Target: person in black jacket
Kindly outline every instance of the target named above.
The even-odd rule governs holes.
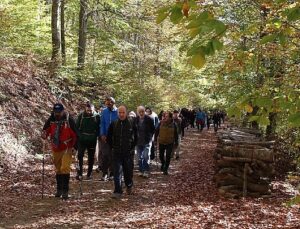
[[[140,175],[144,177],[144,178],[148,178],[149,177],[150,163],[150,158],[152,141],[153,135],[155,131],[155,126],[152,118],[145,114],[145,107],[141,106],[140,105],[137,109],[137,113],[138,115],[136,119],[136,123],[138,134],[137,148],[137,152],[139,160],[139,167]]]
[[[126,192],[130,195],[132,193],[133,179],[133,169],[134,151],[137,141],[137,129],[133,121],[127,117],[127,110],[125,106],[120,106],[118,109],[118,119],[111,123],[108,130],[107,141],[112,150],[112,154],[114,173],[114,187],[113,198],[120,198],[123,192],[122,189],[122,171],[123,171],[126,188]]]

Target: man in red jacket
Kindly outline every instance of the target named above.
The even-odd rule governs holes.
[[[72,148],[76,145],[77,137],[77,132],[74,119],[66,112],[65,113],[64,107],[60,102],[54,105],[51,115],[46,122],[43,128],[42,138],[47,139],[49,135],[51,142],[54,164],[56,169],[56,173],[57,191],[54,197],[61,197],[61,195],[64,200],[68,199],[69,183],[71,167],[72,157]]]

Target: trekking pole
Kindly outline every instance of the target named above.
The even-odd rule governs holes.
[[[79,174],[80,169],[79,166],[78,154],[78,150],[76,151],[77,153],[75,155],[75,160],[76,166],[75,166],[77,174]],[[79,192],[80,196],[83,195],[82,188],[82,178],[83,180],[82,176],[80,177],[79,175]]]
[[[42,200],[44,197],[44,182],[45,178],[44,180],[45,172],[45,156],[46,144],[47,143],[43,142],[43,151],[42,166]]]

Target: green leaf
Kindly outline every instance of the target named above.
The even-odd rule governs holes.
[[[260,116],[252,116],[249,118],[249,122],[253,122],[258,120]]]
[[[270,107],[272,106],[272,102],[273,102],[270,98],[263,97],[255,99],[255,105],[256,105],[260,107]]]
[[[214,50],[218,51],[222,49],[223,47],[223,43],[218,40],[214,39],[213,38],[212,43]]]
[[[170,19],[172,23],[177,24],[182,20],[183,16],[182,11],[180,7],[176,5],[177,6],[174,6],[171,10],[171,12]]]
[[[287,37],[282,33],[279,33],[278,36],[279,41],[281,45],[285,45],[287,41]]]
[[[199,26],[204,24],[204,22],[211,18],[213,18],[213,16],[208,11],[204,11],[195,18],[193,18],[189,24],[187,26],[188,29],[195,28],[199,27]]]
[[[202,53],[201,53],[194,55],[191,59],[191,64],[195,67],[199,69],[203,67],[205,63],[206,62],[205,57]]]
[[[169,14],[169,12],[160,12],[157,17],[156,19],[156,23],[159,24],[166,19],[166,18]]]
[[[300,112],[293,114],[291,114],[288,118],[288,120],[292,128],[293,127],[300,127]]]
[[[272,35],[267,35],[262,38],[260,42],[261,44],[265,44],[269,42],[271,42],[275,40],[277,36],[277,34],[270,34]]]
[[[268,117],[263,115],[261,115],[257,121],[260,125],[264,126],[268,126],[270,123],[270,121]]]
[[[291,21],[296,21],[300,19],[300,7],[298,6],[296,7],[295,7],[289,10],[287,17],[288,20]]]
[[[226,25],[222,22],[218,20],[212,19],[214,20],[211,20],[209,24],[213,27],[218,35],[222,34],[223,33],[226,31]]]

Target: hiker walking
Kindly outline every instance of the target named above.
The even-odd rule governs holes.
[[[83,163],[84,153],[87,149],[88,157],[88,168],[87,175],[86,179],[90,181],[93,168],[95,155],[95,151],[98,137],[100,136],[100,118],[99,114],[95,110],[94,105],[88,102],[85,106],[84,112],[80,113],[76,121],[76,126],[79,132],[78,147],[78,155],[79,169],[77,173],[76,179],[82,179],[83,167]]]
[[[162,119],[157,129],[156,128],[155,138],[155,142],[158,141],[159,145],[159,155],[161,163],[161,171],[166,175],[168,175],[168,170],[171,158],[172,150],[173,150],[173,146],[177,147],[178,145],[178,135],[176,126],[174,122],[173,121],[172,116],[173,116],[171,112],[164,112]]]
[[[56,103],[53,108],[53,111],[43,127],[42,138],[46,139],[50,136],[53,158],[54,163],[56,171],[56,177],[57,189],[55,197],[61,197],[65,200],[68,199],[69,183],[71,167],[72,157],[72,149],[76,144],[77,138],[76,134],[77,132],[74,119],[64,110],[64,106],[60,103]]]
[[[133,183],[134,151],[137,141],[137,129],[133,120],[127,116],[127,110],[125,106],[120,106],[118,109],[118,119],[113,122],[109,127],[107,138],[107,141],[112,151],[112,159],[114,170],[114,187],[113,198],[120,198],[123,192],[122,187],[122,172],[124,175],[124,180],[127,194],[132,194],[132,189]]]
[[[96,168],[96,172],[99,173],[101,172],[99,171],[102,171],[103,164],[102,159],[101,142],[101,137],[99,137],[97,141],[96,149],[97,155],[97,163],[98,167]],[[105,107],[101,103],[100,106],[97,112],[99,116],[101,122],[101,120],[102,112]],[[99,127],[100,129],[100,125],[99,123]]]
[[[216,111],[214,111],[212,118],[213,121],[214,131],[217,132],[219,125],[220,121],[220,117],[218,112]]]
[[[140,175],[144,177],[144,178],[148,178],[149,176],[149,170],[150,158],[152,142],[152,138],[155,131],[155,126],[152,118],[145,114],[145,107],[141,106],[140,105],[137,109],[137,113],[138,115],[136,119],[136,123],[138,134],[137,148],[137,152],[139,160],[139,169]]]
[[[158,128],[159,120],[158,115],[153,111],[152,110],[150,107],[146,107],[146,110],[145,111],[148,116],[153,119],[154,125],[156,130],[157,126]],[[156,155],[155,154],[155,149],[156,151],[155,147],[156,147],[154,143],[154,134],[153,134],[151,147],[150,160],[154,160]]]
[[[102,111],[100,127],[101,143],[102,163],[102,170],[103,174],[102,179],[103,181],[107,181],[108,179],[113,180],[112,154],[111,149],[107,142],[107,137],[108,129],[110,125],[113,121],[117,120],[118,117],[117,108],[115,105],[115,99],[111,97],[107,97],[105,102],[106,106],[106,108]]]
[[[205,124],[205,117],[206,117],[204,112],[199,108],[198,112],[196,114],[196,122],[198,130],[200,130],[202,132],[203,129]]]
[[[181,129],[182,121],[180,117],[179,116],[179,112],[178,110],[174,110],[173,113],[173,120],[176,125],[178,136],[178,143],[176,147],[176,144],[173,148],[172,158],[175,154],[175,159],[177,160],[179,159],[180,151],[181,135]]]

